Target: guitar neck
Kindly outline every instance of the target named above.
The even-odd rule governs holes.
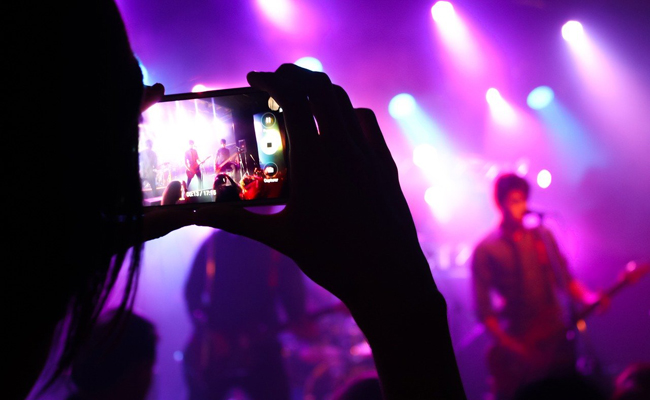
[[[602,303],[605,298],[610,298],[626,286],[636,280],[631,278],[631,276],[635,276],[637,280],[641,275],[642,275],[648,272],[648,268],[646,264],[638,268],[627,273],[630,274],[623,278],[619,279],[619,281],[607,290],[603,292],[599,300],[588,306],[577,315],[575,322],[577,322],[584,319],[596,310]]]
[[[596,301],[588,306],[580,312],[579,312],[575,318],[575,322],[583,320],[593,313],[602,303],[603,299],[602,295],[601,298]],[[620,282],[605,292],[605,297],[610,297],[618,291],[624,286],[624,282]]]

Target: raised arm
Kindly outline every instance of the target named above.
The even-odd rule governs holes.
[[[330,83],[329,76],[286,64],[273,73],[249,73],[248,78],[250,85],[270,93],[283,109],[289,137],[292,193],[283,211],[273,215],[262,215],[235,208],[205,208],[197,212],[197,224],[216,227],[260,241],[291,257],[310,278],[343,301],[368,340],[387,399],[458,399],[465,398],[449,334],[445,300],[437,289],[417,238],[413,219],[400,187],[397,170],[373,112],[367,109],[354,109],[344,89]]]

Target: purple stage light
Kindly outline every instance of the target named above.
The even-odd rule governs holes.
[[[431,11],[432,16],[434,20],[438,23],[444,23],[448,22],[453,21],[456,17],[455,11],[452,4],[446,1],[438,1],[432,6]]]
[[[575,44],[580,43],[584,38],[584,30],[582,25],[580,22],[572,20],[564,24],[562,28],[562,35],[565,40],[570,43]]]
[[[292,12],[292,6],[289,0],[257,0],[257,3],[261,9],[269,19],[278,25],[281,25],[288,22],[288,19],[290,19]]]

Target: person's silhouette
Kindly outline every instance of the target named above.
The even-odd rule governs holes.
[[[111,311],[102,318],[94,328],[89,339],[80,350],[72,364],[70,379],[74,387],[74,392],[67,400],[107,400],[111,399],[132,400],[144,400],[150,389],[155,362],[158,337],[155,327],[150,320],[133,312],[123,316],[115,322],[113,317],[116,311]]]

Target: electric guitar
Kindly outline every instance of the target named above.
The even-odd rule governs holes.
[[[218,174],[226,171],[222,171],[222,170],[225,166],[233,161],[240,153],[240,151],[237,151],[231,155],[225,160],[221,163],[219,165],[215,164],[215,173]]]
[[[199,173],[201,165],[206,161],[211,158],[211,156],[207,156],[205,159],[197,161],[197,165],[193,168],[191,168],[186,165],[187,174],[193,176]]]
[[[572,362],[571,343],[567,339],[571,331],[576,334],[586,329],[585,319],[594,313],[602,305],[625,287],[638,281],[644,275],[650,272],[650,263],[644,263],[638,264],[632,260],[626,266],[615,283],[603,292],[598,301],[594,302],[576,313],[569,328],[556,319],[542,314],[537,317],[538,323],[533,325],[522,337],[518,338],[519,342],[528,350],[528,354],[522,355],[501,344],[496,344],[489,349],[487,356],[488,368],[498,387],[511,386],[517,382],[522,383],[541,378],[538,374],[551,369],[557,364],[561,354],[567,354],[566,363]]]

